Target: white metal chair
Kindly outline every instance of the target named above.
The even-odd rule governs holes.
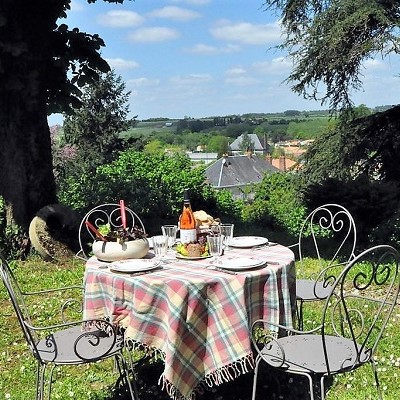
[[[329,295],[325,301],[320,326],[310,331],[301,331],[289,329],[282,325],[269,323],[264,320],[255,321],[252,326],[252,341],[257,354],[252,399],[255,400],[259,366],[262,361],[285,372],[305,376],[308,380],[311,400],[315,398],[314,388],[320,386],[321,400],[325,398],[325,380],[337,374],[349,372],[369,363],[372,368],[379,399],[382,399],[377,370],[374,360],[374,354],[381,339],[385,341],[384,331],[393,310],[399,302],[400,278],[399,264],[400,260],[400,253],[391,246],[383,245],[370,248],[359,255],[344,268],[332,286]],[[279,329],[287,335],[279,337],[276,333]]]
[[[77,255],[77,257],[85,260],[89,258],[89,254],[91,250],[91,246],[96,237],[96,236],[87,224],[88,221],[96,230],[101,225],[110,224],[111,228],[114,230],[123,226],[120,205],[115,203],[106,203],[97,206],[88,211],[81,221],[78,233],[79,245],[80,249]],[[128,207],[125,207],[126,219],[126,226],[130,228],[137,226],[145,232],[145,228],[143,223],[139,216],[134,211]]]
[[[355,252],[357,236],[356,228],[354,220],[349,211],[341,205],[335,204],[325,204],[315,209],[308,215],[303,224],[299,236],[299,241],[294,245],[288,247],[297,248],[298,254],[298,260],[296,263],[296,309],[298,325],[299,330],[304,328],[304,318],[303,311],[305,302],[315,301],[324,299],[329,295],[330,289],[337,275],[345,265],[355,257]],[[305,257],[310,257],[317,261],[318,264],[317,269],[312,276],[304,277],[303,266]]]
[[[130,399],[136,400],[134,380],[132,384],[129,374],[132,364],[128,365],[123,354],[123,337],[112,323],[105,320],[78,320],[72,321],[71,316],[81,311],[81,302],[77,299],[67,300],[62,304],[60,322],[49,326],[33,326],[32,320],[27,301],[27,296],[37,296],[56,297],[56,292],[69,291],[82,288],[78,286],[73,286],[57,289],[50,289],[27,293],[22,291],[13,273],[5,259],[0,255],[0,274],[13,306],[15,313],[23,334],[32,353],[37,362],[36,389],[36,400],[50,399],[54,376],[53,372],[55,367],[66,365],[78,365],[88,363],[93,363],[113,357],[118,368],[119,376],[116,385],[125,388]]]

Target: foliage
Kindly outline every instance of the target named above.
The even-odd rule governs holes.
[[[301,172],[305,185],[318,182],[329,177],[340,179],[346,181],[356,178],[362,174],[368,175],[371,180],[380,179],[387,181],[393,181],[400,182],[400,171],[397,165],[397,157],[400,150],[400,140],[397,133],[400,122],[399,114],[400,106],[396,106],[384,112],[371,114],[367,114],[358,108],[351,113],[344,113],[340,116],[339,121],[335,128],[327,131],[311,145],[303,160],[303,167]]]
[[[255,194],[254,202],[250,205],[244,206],[243,213],[244,220],[254,223],[269,225],[284,230],[291,235],[298,236],[301,225],[306,216],[306,208],[302,206],[301,201],[298,195],[295,175],[280,173],[275,173],[264,177],[262,182],[258,187]]]
[[[214,152],[218,153],[218,157],[220,157],[225,154],[229,154],[229,140],[227,137],[220,135],[213,135],[209,140],[207,146],[207,152]]]
[[[325,203],[337,203],[342,205],[348,209],[352,215],[355,221],[357,229],[358,245],[365,248],[372,240],[377,244],[385,243],[397,245],[399,240],[394,233],[398,231],[399,225],[397,220],[399,215],[400,187],[399,183],[378,181],[370,181],[366,175],[362,175],[355,179],[348,182],[330,178],[309,186],[303,194],[305,206],[309,209],[313,209]]]
[[[192,198],[201,198],[205,179],[202,167],[192,168],[191,161],[186,155],[177,153],[169,155],[165,154],[151,154],[127,150],[120,153],[118,159],[111,163],[98,167],[96,174],[92,176],[79,175],[68,177],[59,195],[61,202],[79,210],[86,210],[97,204],[116,201],[122,198],[145,220],[175,218],[179,215],[182,201],[183,191],[187,187],[192,194]]]
[[[148,236],[141,227],[135,225],[134,227],[128,228],[119,227],[116,229],[114,231],[109,223],[108,224],[100,225],[98,227],[98,232],[108,241],[115,241],[121,243],[132,240],[140,239],[144,238]]]
[[[327,118],[318,118],[314,119],[309,119],[297,121],[290,121],[287,130],[287,135],[290,137],[302,140],[313,139],[319,137],[326,130],[334,126],[335,122],[334,120],[330,120]]]
[[[88,84],[83,88],[82,101],[82,106],[71,115],[65,118],[63,129],[64,131],[64,143],[75,146],[77,150],[78,157],[86,162],[83,164],[88,166],[89,171],[93,171],[95,167],[104,163],[110,162],[115,159],[116,155],[125,147],[124,140],[120,138],[120,133],[129,128],[129,122],[127,118],[129,111],[129,105],[128,103],[130,92],[125,92],[125,84],[120,76],[117,76],[114,71],[100,76],[98,81]]]
[[[28,255],[29,251],[29,241],[27,233],[16,224],[7,224],[6,211],[6,207],[4,199],[0,196],[0,251],[5,257],[13,259],[24,259]]]
[[[244,132],[241,136],[241,141],[239,144],[239,149],[244,152],[246,151],[250,151],[253,152],[254,150],[255,145],[248,133],[249,132]]]
[[[398,20],[398,1],[330,0],[331,1],[319,0],[308,1],[300,0],[291,1],[277,0],[266,0],[264,4],[268,8],[276,8],[282,11],[282,24],[287,34],[286,39],[281,47],[288,49],[295,63],[294,68],[287,80],[292,86],[293,90],[307,98],[320,99],[324,102],[329,99],[331,109],[346,108],[352,105],[350,95],[353,90],[361,87],[360,75],[363,63],[377,54],[385,56],[392,52],[399,53]],[[321,82],[326,89],[325,93],[320,93],[319,89]]]

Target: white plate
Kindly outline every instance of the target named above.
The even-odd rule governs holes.
[[[264,245],[268,243],[268,239],[264,237],[254,236],[240,236],[238,237],[234,237],[230,240],[229,247],[247,248],[251,247]]]
[[[267,262],[264,260],[252,257],[221,257],[220,261],[218,264],[218,268],[237,271],[240,270],[252,269],[263,265]]]
[[[212,257],[211,255],[203,256],[185,256],[181,254],[177,253],[176,254],[176,258],[180,259],[193,260],[197,260],[204,259]]]
[[[131,259],[129,260],[125,260],[115,261],[110,264],[110,270],[112,271],[119,272],[132,273],[151,270],[160,267],[160,263],[159,260],[147,259]]]

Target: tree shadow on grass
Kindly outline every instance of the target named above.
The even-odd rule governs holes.
[[[271,400],[300,400],[309,399],[308,384],[306,378],[299,376],[284,373],[262,363],[259,370],[256,400],[266,399]],[[195,400],[250,400],[252,395],[253,378],[254,374],[252,372],[242,375],[233,381],[209,388],[196,395]],[[139,393],[139,400],[172,400],[158,382],[163,370],[163,366],[162,361],[150,364],[145,364],[140,369],[136,380]],[[116,395],[106,400],[128,400],[127,396]]]

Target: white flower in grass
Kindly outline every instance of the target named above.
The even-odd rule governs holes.
[[[71,398],[75,396],[74,392],[72,391],[69,392],[69,397],[71,397]]]
[[[346,387],[348,389],[349,389],[353,386],[351,384],[347,384]]]
[[[384,385],[382,389],[385,391],[387,390],[387,386],[385,384],[385,387]]]
[[[10,393],[6,393],[5,395],[5,399],[11,399],[11,394]]]

